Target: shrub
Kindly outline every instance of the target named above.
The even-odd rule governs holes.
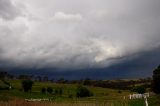
[[[22,83],[22,87],[24,92],[27,92],[32,90],[33,81],[29,80],[23,80]]]
[[[46,93],[46,88],[43,87],[41,90],[42,93]]]
[[[52,87],[47,87],[47,92],[51,94],[53,93],[53,91]]]
[[[77,87],[76,96],[77,97],[88,97],[93,96],[93,93],[90,92],[88,88],[85,87],[80,85],[80,86]]]
[[[63,90],[60,86],[59,88],[56,88],[55,91],[55,95],[62,95],[63,94]]]
[[[130,91],[136,92],[140,94],[144,94],[146,91],[146,89],[142,86],[137,86],[131,89],[133,90]]]

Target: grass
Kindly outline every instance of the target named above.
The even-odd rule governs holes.
[[[21,89],[21,81],[19,80],[12,80],[8,82],[12,83],[10,84],[16,89],[9,91],[13,96],[16,96],[26,98],[34,97],[35,98],[41,98],[50,96],[54,96],[53,95],[47,94],[42,94],[41,91],[42,87],[52,87],[54,89],[58,88],[62,88],[63,89],[63,93],[62,97],[64,98],[68,98],[68,95],[71,94],[72,94],[74,98],[76,94],[76,89],[78,85],[74,84],[57,84],[49,82],[34,82],[34,84],[32,88],[32,92],[30,93],[25,93],[21,91],[22,87]],[[122,91],[122,93],[118,93],[118,90],[109,89],[105,88],[97,87],[87,87],[88,89],[94,93],[94,98],[98,99],[103,100],[107,98],[107,99],[122,98],[124,96],[129,94],[129,91]],[[87,98],[89,99],[93,99],[92,96],[91,98]]]
[[[57,84],[49,82],[34,82],[33,89],[32,87],[32,92],[28,93],[23,92],[21,86],[21,80],[11,80],[8,82],[10,82],[14,89],[12,90],[6,90],[0,91],[0,106],[145,106],[144,101],[143,99],[139,99],[131,100],[127,99],[129,94],[130,94],[130,91],[125,90],[121,90],[121,92],[120,92],[117,90],[105,88],[97,87],[93,87],[85,86],[94,93],[94,96],[90,97],[80,98],[76,98],[76,91],[77,85],[75,84]],[[41,88],[44,87],[51,87],[54,89],[61,87],[63,89],[63,93],[62,95],[58,95],[48,94],[49,93],[43,94],[41,92]],[[149,104],[149,106],[160,106],[160,99],[159,101],[160,96],[157,96],[155,95],[148,98]],[[27,102],[23,100],[27,98],[29,99],[32,98],[48,98],[52,100],[53,101],[43,102]],[[74,96],[70,98],[67,96],[71,95]],[[124,101],[124,97],[125,95],[126,99]]]
[[[136,100],[132,100],[127,104],[130,106],[145,106],[145,103],[143,99],[134,99]]]
[[[148,97],[149,106],[160,106],[160,93],[159,95],[155,95],[149,98]]]

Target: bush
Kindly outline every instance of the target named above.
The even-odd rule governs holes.
[[[51,94],[53,93],[53,91],[52,87],[47,87],[47,92]]]
[[[88,97],[93,96],[93,92],[92,94],[86,87],[80,85],[80,86],[77,87],[76,96],[77,97]]]
[[[142,86],[137,86],[131,89],[133,90],[130,91],[136,92],[140,94],[144,94],[146,91],[146,89]]]
[[[33,81],[29,80],[23,80],[22,83],[22,87],[24,92],[27,92],[32,90]]]
[[[46,93],[46,88],[43,87],[41,90],[42,93]]]
[[[56,88],[55,91],[55,95],[62,95],[63,94],[63,90],[60,86],[59,88]]]

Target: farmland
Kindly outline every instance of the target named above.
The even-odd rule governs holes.
[[[129,100],[129,99],[128,95],[132,93],[130,90],[120,90],[107,88],[88,86],[84,86],[87,87],[94,95],[90,97],[86,97],[78,98],[76,96],[76,91],[78,84],[62,84],[49,82],[41,82],[35,81],[33,85],[32,90],[31,92],[23,92],[21,84],[21,80],[8,80],[9,81],[13,88],[9,90],[0,90],[0,98],[1,102],[0,103],[1,104],[0,106],[22,106],[20,105],[29,106],[75,106],[144,106],[144,100],[142,99]],[[62,89],[62,93],[61,95],[57,94],[42,93],[41,90],[44,87],[50,87],[54,89],[52,90],[61,88]],[[149,102],[149,106],[155,106],[160,104],[160,101],[156,98],[159,98],[159,96],[152,95],[149,99],[148,97]],[[32,102],[28,102],[24,100],[27,99],[45,99],[48,101],[43,101],[37,102],[39,101]]]

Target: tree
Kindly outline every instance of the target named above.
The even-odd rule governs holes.
[[[56,88],[54,93],[56,94],[54,95],[60,95],[60,97],[63,93],[63,91],[62,87],[57,87],[59,88]]]
[[[51,94],[52,94],[53,90],[52,87],[47,87],[47,92]]]
[[[76,96],[79,97],[89,97],[93,95],[89,90],[89,89],[85,87],[80,85],[80,86],[77,87]]]
[[[29,80],[23,80],[22,83],[22,87],[25,93],[26,92],[33,90],[32,89],[33,81]]]
[[[153,77],[152,88],[155,93],[160,94],[160,64],[153,72]]]
[[[46,93],[46,88],[43,87],[41,90],[42,93]]]
[[[140,94],[144,94],[146,91],[145,87],[141,86],[137,86],[135,87],[130,91],[136,92]]]

